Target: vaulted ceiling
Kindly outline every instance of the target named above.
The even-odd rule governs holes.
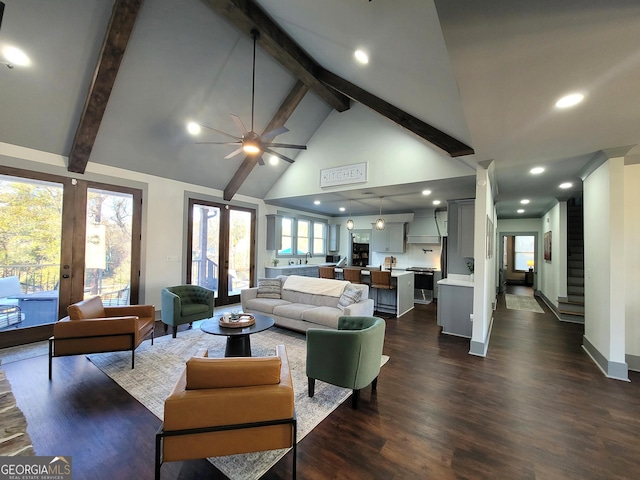
[[[515,217],[521,197],[530,198],[525,216],[538,216],[556,200],[581,191],[580,175],[602,149],[637,145],[640,135],[640,55],[636,46],[640,43],[640,5],[634,0],[515,1],[413,0],[259,0],[255,2],[235,0],[123,0],[112,3],[99,0],[44,2],[37,0],[3,0],[6,4],[0,35],[0,49],[10,44],[22,48],[32,60],[31,67],[0,68],[0,141],[69,157],[69,171],[82,172],[89,161],[220,189],[229,197],[237,194],[266,199],[269,203],[333,215],[352,198],[354,214],[371,214],[378,209],[378,197],[385,196],[385,211],[411,211],[428,203],[419,193],[427,187],[442,200],[474,196],[476,163],[494,159],[498,193],[498,213],[503,218]],[[224,159],[235,147],[223,145],[198,145],[185,127],[190,120],[237,135],[230,113],[237,114],[246,124],[251,116],[251,29],[257,26],[261,33],[256,61],[255,125],[259,133],[284,123],[290,131],[276,138],[278,142],[308,144],[308,151],[281,151],[297,162],[259,166],[242,156]],[[367,184],[329,189],[319,188],[319,169],[368,161],[370,176]],[[558,111],[553,102],[571,90],[586,93],[585,102],[572,110]],[[369,51],[370,63],[363,67],[352,60],[356,47]],[[527,173],[532,166],[545,166],[545,173],[535,178]],[[216,132],[208,132],[198,140],[222,141]],[[573,181],[574,189],[558,191],[560,181]]]

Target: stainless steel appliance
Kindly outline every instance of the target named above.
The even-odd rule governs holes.
[[[414,272],[414,303],[421,304],[428,304],[433,301],[434,281],[434,274],[435,268],[431,267],[409,267],[405,270]]]

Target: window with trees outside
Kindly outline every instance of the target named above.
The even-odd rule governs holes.
[[[305,218],[282,217],[281,224],[282,229],[281,238],[281,243],[282,247],[278,252],[278,256],[298,256],[310,253],[314,256],[321,256],[326,253],[327,233],[328,229],[327,222]]]
[[[527,262],[534,259],[534,253],[535,247],[534,236],[516,236],[514,244],[514,260],[515,270],[520,271],[528,271],[529,269]]]

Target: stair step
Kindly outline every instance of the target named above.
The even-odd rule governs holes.
[[[568,260],[567,263],[568,268],[572,268],[583,269],[584,265],[584,263],[583,261],[575,260]]]
[[[570,294],[577,294],[584,295],[584,286],[568,285],[567,288],[567,293]]]
[[[571,303],[580,304],[584,305],[584,295],[567,294],[567,303]]]
[[[568,276],[571,277],[575,277],[584,278],[584,268],[569,268],[568,271]]]
[[[576,261],[583,262],[584,260],[584,255],[583,253],[569,252],[567,260],[570,261]]]
[[[561,309],[559,309],[558,312],[562,314],[568,315],[583,316],[583,318],[585,314],[584,311],[578,312],[580,311],[575,312],[573,311],[568,311]]]
[[[567,279],[567,285],[570,286],[579,286],[584,287],[584,277],[569,276]]]

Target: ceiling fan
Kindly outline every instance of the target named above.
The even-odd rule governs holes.
[[[256,42],[259,35],[258,31],[254,29],[250,32],[253,38],[253,57],[252,80],[251,113],[251,130],[248,131],[241,120],[238,115],[230,114],[232,120],[241,133],[241,136],[236,136],[205,125],[199,125],[202,127],[230,138],[234,139],[234,141],[222,142],[195,142],[198,144],[212,144],[239,145],[239,147],[223,158],[229,159],[243,152],[249,155],[258,155],[258,163],[264,166],[263,154],[268,153],[284,160],[290,163],[294,163],[294,160],[272,149],[273,148],[286,148],[302,150],[307,150],[306,145],[300,145],[271,142],[275,137],[290,130],[283,126],[260,135],[254,131],[255,70],[256,54]]]

